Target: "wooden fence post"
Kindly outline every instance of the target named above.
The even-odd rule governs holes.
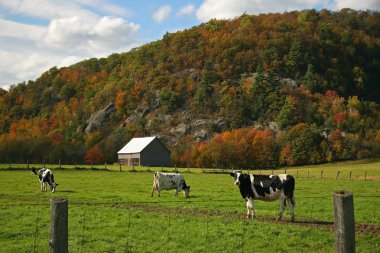
[[[320,177],[321,180],[323,177],[323,170],[321,170]]]
[[[51,238],[49,243],[50,247],[50,253],[68,253],[68,199],[56,197],[51,199],[51,219],[50,230]]]
[[[351,191],[335,191],[333,194],[333,201],[335,221],[334,223],[335,239],[335,244],[334,248],[336,253],[355,253],[355,223],[354,218],[353,195]]]
[[[338,179],[340,172],[341,171],[338,171],[336,177],[336,181]]]
[[[119,161],[119,172],[121,172],[121,163]]]

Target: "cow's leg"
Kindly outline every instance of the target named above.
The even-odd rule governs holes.
[[[154,193],[155,190],[158,191],[158,185],[156,179],[155,179],[153,183],[151,195],[152,198]]]
[[[44,184],[41,180],[40,183],[41,190],[43,193],[44,190]]]
[[[290,209],[291,215],[291,222],[294,222],[294,210],[295,204],[294,197],[289,198],[287,199],[287,203]]]
[[[175,194],[175,196],[178,196],[178,194],[181,190],[181,188],[177,188]]]
[[[152,186],[151,196],[152,198],[154,193],[155,187],[155,185]]]
[[[159,198],[160,196],[160,189],[158,187],[157,192]]]
[[[248,219],[251,213],[251,218],[253,219],[255,215],[254,212],[254,203],[253,199],[248,199],[247,202],[247,214],[246,218]]]
[[[282,218],[282,216],[284,212],[286,205],[286,199],[280,199],[280,207],[279,218],[278,216],[277,221],[281,220]]]

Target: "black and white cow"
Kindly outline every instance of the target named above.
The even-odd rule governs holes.
[[[244,174],[234,171],[229,174],[234,178],[234,183],[240,190],[241,195],[243,199],[247,201],[247,219],[251,213],[253,219],[255,214],[254,211],[254,199],[265,201],[274,201],[278,199],[280,202],[280,209],[279,216],[277,221],[281,219],[285,209],[287,203],[290,209],[291,215],[291,221],[294,221],[294,213],[295,201],[294,196],[295,184],[295,180],[293,176],[287,174],[271,175],[262,175]]]
[[[58,184],[54,182],[54,176],[52,171],[46,168],[41,168],[38,173],[39,181],[41,186],[41,190],[42,192],[46,192],[47,190],[47,185],[49,185],[52,193],[54,193],[56,188],[58,185]],[[36,169],[34,168],[32,168],[32,172],[36,175],[37,175]]]
[[[176,173],[171,173],[155,172],[154,175],[154,179],[153,183],[151,196],[153,197],[154,190],[155,191],[157,191],[159,198],[160,196],[160,191],[163,190],[170,190],[174,189],[176,190],[175,195],[176,197],[180,191],[183,190],[186,198],[189,197],[190,190],[190,186],[187,186],[187,185],[184,178],[182,174]]]

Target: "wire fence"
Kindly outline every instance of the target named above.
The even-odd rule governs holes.
[[[138,166],[129,166],[117,164],[110,165],[106,164],[102,165],[78,165],[74,164],[72,165],[50,164],[1,164],[0,169],[15,170],[29,170],[33,167],[38,168],[46,167],[51,169],[70,170],[100,170],[124,172],[143,172],[150,173],[156,171],[183,173],[202,173],[225,174],[229,173],[234,169],[220,168],[195,168],[185,167],[187,168],[179,167],[160,167]],[[257,169],[238,169],[241,171],[248,174],[261,174],[265,175],[274,174],[292,174],[295,178],[310,179],[325,179],[348,180],[380,181],[380,169],[371,169],[367,170],[365,169],[353,170],[345,169],[319,169],[315,168],[311,169],[299,168],[287,168],[265,170]]]
[[[254,221],[245,219],[245,205],[241,202],[226,200],[212,200],[218,203],[218,210],[201,208],[202,204],[206,205],[207,201],[190,201],[185,203],[181,201],[159,202],[80,202],[72,201],[69,205],[69,252],[180,252],[179,248],[183,252],[239,252],[256,251],[251,239],[263,236],[262,227],[275,233],[285,232],[289,223],[284,221],[285,226],[279,226],[274,224],[278,210],[278,205],[265,206],[256,201],[257,216]],[[25,228],[20,232],[15,233],[8,229],[0,228],[2,241],[8,241],[5,245],[10,251],[19,252],[49,252],[50,204],[19,204],[15,203],[7,205],[0,205],[3,210],[15,210],[22,209],[22,212],[13,213],[9,211],[7,219],[14,220],[20,219]],[[297,217],[301,224],[319,227],[328,230],[332,228],[332,212],[329,220],[319,214],[326,212],[320,208],[331,209],[331,197],[306,196],[296,199],[302,217]],[[363,216],[379,217],[379,212],[376,204],[371,207],[361,211]],[[354,198],[363,201],[370,201],[374,196],[359,195]],[[225,240],[229,241],[229,245],[220,246]],[[311,245],[312,249],[318,250],[319,245]],[[303,210],[303,206],[307,207],[308,211]],[[271,225],[277,227],[272,231]],[[263,220],[268,223],[262,225]],[[317,226],[322,224],[328,226]]]

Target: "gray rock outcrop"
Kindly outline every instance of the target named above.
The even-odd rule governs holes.
[[[87,122],[88,122],[88,124],[85,129],[85,132],[88,133],[93,132],[100,129],[108,120],[111,113],[115,111],[115,105],[112,103],[106,107],[100,110],[93,114]]]

